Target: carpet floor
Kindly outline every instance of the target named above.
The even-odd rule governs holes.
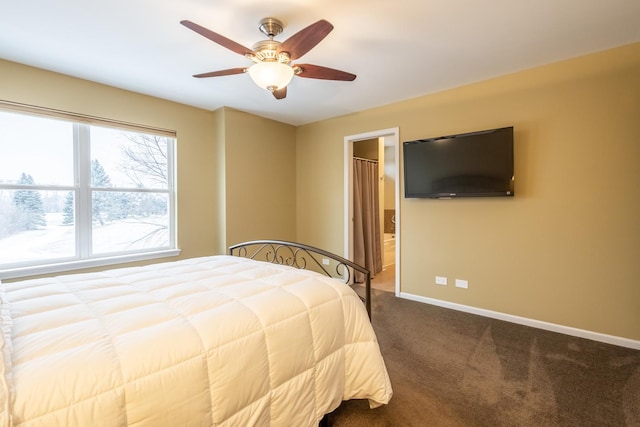
[[[331,426],[493,426],[640,426],[640,351],[569,336],[394,297],[392,293],[373,289],[373,323],[395,393],[389,404],[375,409],[369,409],[368,401],[356,400],[345,402],[328,417]]]

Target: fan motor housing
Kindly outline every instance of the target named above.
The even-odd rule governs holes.
[[[289,63],[290,61],[289,55],[285,52],[278,52],[281,42],[274,40],[269,40],[258,41],[252,47],[254,54],[255,58],[261,61],[274,61],[286,63]]]

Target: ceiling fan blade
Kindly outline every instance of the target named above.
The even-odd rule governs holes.
[[[334,26],[325,20],[320,20],[301,30],[283,42],[280,47],[279,52],[288,52],[291,60],[294,60],[301,57],[314,47],[331,32]]]
[[[206,28],[187,20],[183,20],[179,22],[186,27],[216,43],[228,49],[241,55],[253,54],[252,50],[245,47],[236,42],[225,37]]]
[[[273,92],[274,97],[279,100],[279,99],[283,99],[286,97],[287,91],[287,87],[285,86],[284,88],[278,89],[274,91]]]
[[[345,81],[352,81],[356,79],[356,75],[339,70],[326,67],[309,64],[294,64],[294,70],[297,66],[301,71],[297,75],[300,77],[318,79]]]
[[[216,71],[198,74],[194,75],[193,77],[199,78],[214,77],[231,75],[240,74],[244,73],[246,69],[245,67],[241,67],[239,68],[235,68]]]

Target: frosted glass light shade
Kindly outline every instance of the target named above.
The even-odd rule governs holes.
[[[253,81],[260,87],[269,90],[275,90],[280,89],[288,85],[294,74],[292,67],[286,64],[279,62],[258,62],[249,67],[248,72]]]

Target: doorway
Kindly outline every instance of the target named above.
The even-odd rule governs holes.
[[[385,289],[391,284],[391,289],[398,297],[400,292],[400,218],[399,187],[399,128],[392,128],[344,137],[344,158],[345,180],[344,196],[345,204],[344,220],[345,254],[348,259],[353,259],[354,253],[353,231],[354,217],[353,185],[354,181],[353,170],[353,162],[354,152],[358,153],[357,143],[369,141],[365,144],[371,144],[371,140],[377,141],[378,159],[381,178],[380,193],[380,226],[381,246],[383,254],[383,272],[377,276],[377,282],[386,281]],[[373,283],[376,287],[376,278]]]

